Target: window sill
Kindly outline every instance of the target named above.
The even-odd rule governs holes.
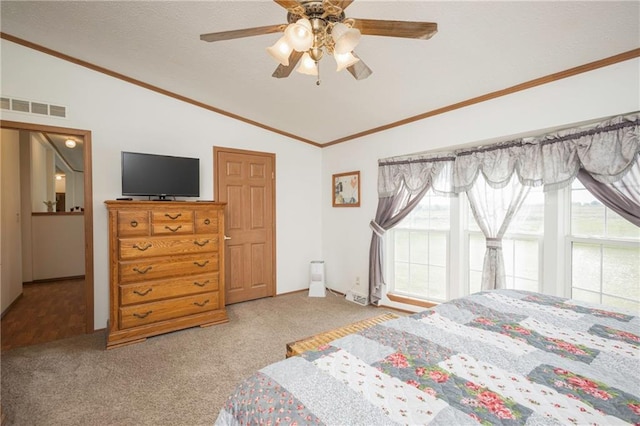
[[[438,305],[438,303],[426,301],[424,300],[412,298],[391,293],[387,293],[386,295],[389,300],[396,302],[424,308],[430,308]]]

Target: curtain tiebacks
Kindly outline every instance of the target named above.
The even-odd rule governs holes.
[[[382,228],[379,224],[372,220],[369,224],[374,233],[380,237],[382,237],[386,231]]]
[[[500,238],[486,238],[486,247],[490,249],[492,248],[495,249],[501,249],[502,247],[502,239]]]

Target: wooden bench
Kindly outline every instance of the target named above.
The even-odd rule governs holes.
[[[328,331],[293,342],[286,344],[286,358],[299,355],[306,351],[315,349],[322,345],[352,333],[360,331],[389,320],[398,318],[398,315],[389,312],[382,315],[377,316]]]

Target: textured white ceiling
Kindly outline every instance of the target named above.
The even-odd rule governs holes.
[[[293,73],[285,80],[270,77],[277,64],[264,51],[280,37],[280,33],[212,43],[200,41],[199,34],[260,26],[286,23],[286,10],[270,0],[254,1],[13,1],[1,0],[1,32],[20,38],[288,133],[322,144],[551,74],[638,48],[640,44],[640,1],[492,1],[386,1],[356,0],[346,11],[346,17],[437,22],[439,31],[428,41],[363,35],[356,52],[374,72],[367,80],[357,81],[347,72],[336,73],[334,59],[327,57],[321,61],[321,86],[316,86],[314,77]]]

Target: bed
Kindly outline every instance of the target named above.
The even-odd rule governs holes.
[[[258,424],[321,424],[344,425],[423,424],[446,425],[480,424],[583,425],[640,424],[640,318],[635,314],[536,293],[511,290],[493,290],[456,299],[419,313],[390,320],[348,335],[261,369],[237,387],[218,414],[216,425]]]

